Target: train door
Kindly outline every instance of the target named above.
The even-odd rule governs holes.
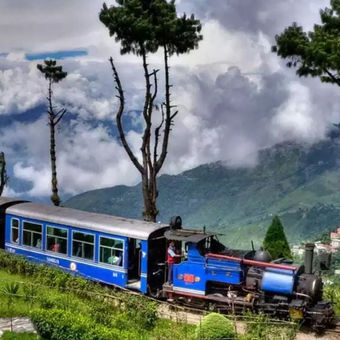
[[[141,271],[142,249],[142,241],[138,239],[129,238],[128,243],[128,282],[127,287],[133,289],[140,290],[141,286]]]
[[[3,198],[1,198],[1,199],[3,203],[1,204],[0,205],[0,248],[3,249],[5,248],[5,241],[6,213],[6,209],[13,205],[26,202],[27,201],[13,199]]]

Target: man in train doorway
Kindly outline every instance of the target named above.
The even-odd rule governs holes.
[[[177,263],[177,259],[181,257],[181,255],[177,255],[176,252],[175,245],[174,241],[171,241],[168,248],[167,253],[168,274],[168,281],[169,285],[172,285],[173,283],[173,264],[176,263]]]

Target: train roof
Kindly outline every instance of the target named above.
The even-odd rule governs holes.
[[[214,233],[196,230],[182,229],[170,229],[165,232],[164,235],[168,240],[181,241],[196,243],[200,242],[202,240],[218,234]]]
[[[170,226],[166,224],[147,222],[140,220],[130,219],[114,216],[84,211],[63,207],[59,207],[29,202],[17,204],[6,209],[6,213],[18,216],[69,226],[116,235],[129,237],[143,240],[147,240],[152,233],[158,230],[169,227]],[[0,205],[6,202],[6,198],[0,197]]]
[[[17,203],[26,202],[26,201],[16,198],[2,197],[0,197],[0,206],[10,204],[8,203],[12,203],[17,202]]]

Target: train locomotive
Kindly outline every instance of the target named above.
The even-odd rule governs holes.
[[[183,229],[180,217],[172,218],[169,224],[153,223],[60,207],[39,204],[11,198],[0,197],[0,249],[23,256],[32,261],[57,266],[74,274],[109,285],[125,288],[155,297],[168,299],[183,304],[225,312],[239,313],[248,310],[265,313],[275,317],[287,319],[299,319],[318,329],[327,328],[333,324],[335,316],[331,303],[322,299],[322,279],[313,273],[313,244],[306,245],[305,264],[297,268],[283,259],[277,261],[271,261],[269,254],[263,250],[241,251],[229,249],[219,242],[217,234],[205,231]],[[179,254],[179,261],[173,265],[173,284],[168,283],[166,258],[169,241],[174,241]]]

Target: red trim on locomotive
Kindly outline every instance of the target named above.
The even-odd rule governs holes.
[[[297,268],[294,266],[285,265],[281,264],[269,263],[251,260],[243,259],[235,257],[217,254],[209,253],[205,255],[207,257],[219,259],[232,260],[232,261],[241,262],[246,265],[256,266],[261,267],[275,268],[277,269],[290,270],[295,271]]]

